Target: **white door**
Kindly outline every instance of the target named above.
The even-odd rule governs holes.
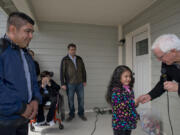
[[[135,74],[135,83],[134,88],[135,96],[136,98],[143,94],[145,94],[150,91],[150,87],[151,83],[150,78],[150,56],[149,52],[150,48],[149,47],[148,34],[147,32],[143,32],[133,37],[133,70]],[[141,105],[141,107],[149,107],[149,104],[144,104],[146,105]]]

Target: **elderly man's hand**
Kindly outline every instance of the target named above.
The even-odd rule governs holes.
[[[148,94],[144,94],[146,95],[140,95],[142,96],[138,97],[138,101],[143,104],[149,102],[151,100],[151,96]]]
[[[177,92],[178,90],[178,83],[170,81],[166,81],[165,83],[164,81],[164,89],[170,92]]]

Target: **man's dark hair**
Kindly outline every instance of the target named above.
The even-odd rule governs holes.
[[[70,43],[67,48],[68,48],[68,51],[71,47],[76,48],[76,45],[74,43]]]
[[[9,16],[7,20],[7,32],[9,30],[9,26],[12,25],[13,25],[18,29],[22,26],[28,23],[32,24],[33,26],[35,24],[34,20],[30,17],[24,13],[20,12],[12,12]]]

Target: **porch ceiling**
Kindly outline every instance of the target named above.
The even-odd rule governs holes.
[[[31,0],[32,9],[34,10],[34,13],[37,20],[41,21],[62,22],[79,23],[88,24],[107,25],[116,26],[121,24],[122,25],[126,23],[141,12],[151,5],[156,0]]]
[[[147,8],[153,3],[157,0],[8,0],[8,1],[12,1],[17,9],[17,10],[25,12],[33,17],[35,17],[35,19],[39,21],[58,22],[78,23],[87,24],[108,25],[113,26],[122,25],[128,22],[137,15],[142,12]],[[0,0],[0,6],[2,6],[5,2],[7,3],[7,0]]]

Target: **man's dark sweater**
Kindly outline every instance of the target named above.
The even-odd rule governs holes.
[[[175,64],[171,65],[167,65],[164,63],[162,63],[161,71],[163,71],[163,73],[162,74],[166,74],[166,77],[167,81],[173,81],[173,80],[177,82],[178,82],[178,93],[180,96],[180,70],[179,66]],[[148,94],[151,96],[151,100],[152,100],[156,98],[161,96],[166,90],[164,90],[164,79],[162,75],[161,75],[160,80],[156,85]]]

